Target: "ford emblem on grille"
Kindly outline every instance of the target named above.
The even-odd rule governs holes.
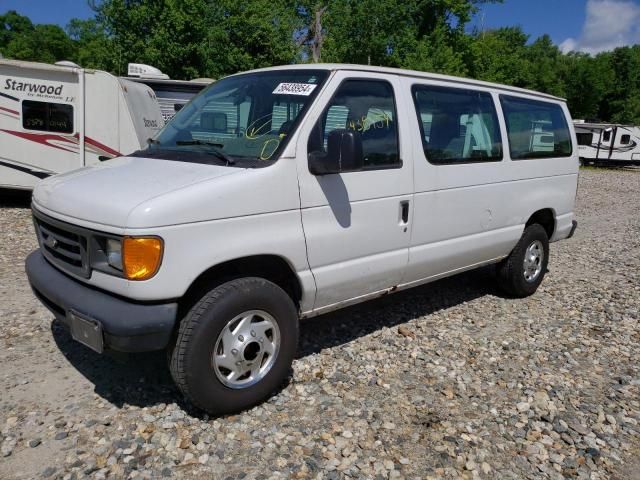
[[[54,249],[58,246],[58,242],[54,237],[50,236],[48,236],[45,240],[45,242],[44,242],[49,248]]]

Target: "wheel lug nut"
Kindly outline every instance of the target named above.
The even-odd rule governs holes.
[[[265,339],[261,338],[260,337],[259,342],[263,343],[265,341],[263,340]]]
[[[256,336],[256,332],[252,330],[251,332],[251,336],[254,337]]]
[[[237,355],[238,354],[238,350],[236,349],[232,349],[232,351],[231,351],[233,355]]]
[[[238,338],[239,341],[242,342],[244,341],[244,338],[241,334]]]

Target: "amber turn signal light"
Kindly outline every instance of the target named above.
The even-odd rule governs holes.
[[[163,241],[158,237],[125,237],[123,240],[122,252],[123,264],[123,271],[127,279],[132,280],[146,280],[154,276],[157,272],[160,266],[163,252]]]

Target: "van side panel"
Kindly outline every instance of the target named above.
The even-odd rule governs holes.
[[[478,87],[472,89],[492,93],[499,120],[503,146],[503,161],[437,165],[428,162],[423,149],[417,115],[412,111],[412,129],[416,136],[413,155],[415,174],[414,222],[409,263],[402,283],[412,283],[502,258],[508,255],[520,238],[525,224],[536,210],[551,208],[560,227],[552,240],[566,237],[570,230],[577,184],[578,160],[575,139],[566,107],[563,106],[573,138],[574,151],[571,157],[512,161],[510,157],[506,128],[498,98],[498,92]],[[405,79],[408,91],[415,84],[449,86],[441,82],[427,82]]]

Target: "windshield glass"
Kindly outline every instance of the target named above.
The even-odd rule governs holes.
[[[212,163],[239,166],[260,166],[276,159],[305,110],[312,102],[328,75],[327,70],[280,70],[245,74],[225,78],[213,84],[196,97],[174,116],[154,140],[150,140],[148,148],[138,153],[147,157],[202,163]]]

